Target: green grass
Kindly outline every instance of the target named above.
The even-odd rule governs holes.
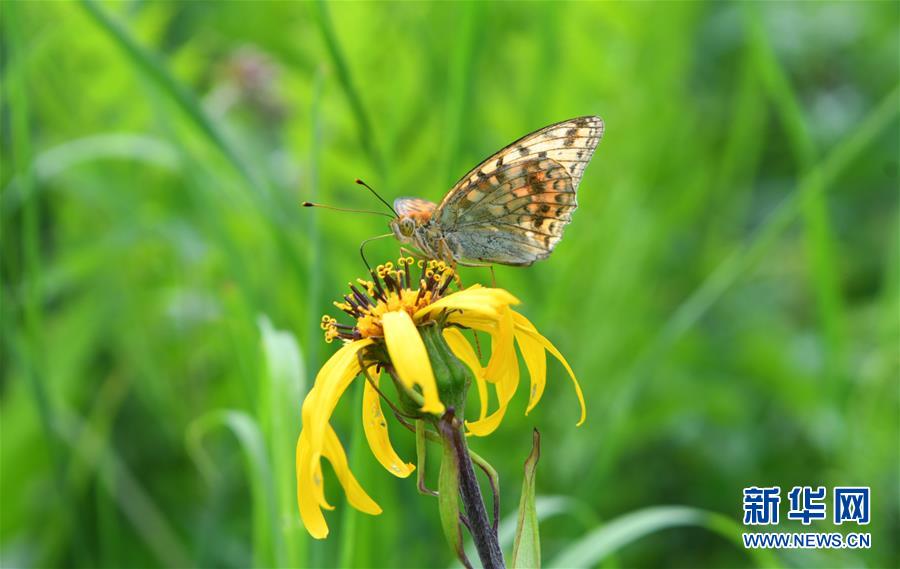
[[[576,115],[600,114],[608,130],[579,190],[579,210],[552,258],[527,269],[497,268],[498,281],[523,300],[521,309],[570,360],[585,390],[589,421],[576,430],[576,402],[561,367],[552,363],[545,399],[527,418],[522,394],[495,435],[470,444],[500,472],[502,516],[513,521],[534,426],[544,440],[536,487],[544,563],[610,567],[689,566],[888,567],[900,564],[897,396],[900,287],[897,194],[900,123],[900,11],[894,3],[749,4],[687,3],[107,3],[85,0],[80,3],[3,3],[0,45],[0,249],[2,338],[0,566],[446,567],[454,563],[441,532],[436,500],[417,495],[413,479],[395,480],[374,461],[359,429],[359,390],[347,392],[333,420],[358,479],[385,511],[375,518],[351,510],[326,467],[331,535],[325,542],[308,538],[297,516],[293,461],[302,397],[334,346],[324,344],[317,323],[349,281],[363,274],[358,243],[386,230],[383,218],[301,209],[303,199],[373,210],[381,206],[352,180],[363,178],[389,199],[413,194],[435,200],[478,160],[530,130]],[[742,488],[751,485],[870,485],[873,495],[872,549],[751,555],[733,542],[740,529]],[[413,460],[415,438],[398,427],[391,430],[400,456]],[[396,243],[373,242],[369,258],[388,260],[397,255]],[[465,281],[490,283],[487,270],[467,269]],[[437,457],[429,457],[429,486],[437,486]],[[509,555],[511,529],[500,530]]]

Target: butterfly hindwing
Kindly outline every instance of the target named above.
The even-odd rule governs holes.
[[[523,137],[492,156],[462,178],[444,198],[434,214],[444,233],[464,258],[505,264],[526,265],[548,256],[558,242],[577,205],[576,192],[585,168],[603,133],[603,121],[596,117],[582,117],[552,125]]]
[[[503,166],[495,171],[491,178],[480,181],[470,188],[458,203],[462,206],[453,209],[457,215],[453,220],[442,214],[444,233],[467,258],[506,264],[525,265],[547,257],[561,238],[563,228],[571,219],[571,212],[576,208],[576,198],[571,178],[560,163],[550,159],[543,159]]]

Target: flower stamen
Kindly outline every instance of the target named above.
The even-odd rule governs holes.
[[[371,337],[384,337],[380,318],[388,312],[405,311],[410,317],[445,295],[453,282],[459,283],[459,279],[452,267],[443,262],[431,260],[418,262],[412,257],[400,257],[395,270],[393,263],[379,264],[375,270],[370,271],[371,281],[357,279],[357,283],[347,283],[351,293],[342,296],[344,302],[335,302],[334,306],[346,313],[355,320],[354,325],[338,325],[333,318],[323,318],[321,327],[325,330],[326,340],[338,338],[348,341]],[[414,289],[410,267],[416,263],[421,269],[421,276],[416,283],[418,287]],[[438,315],[417,319],[417,324],[434,319]]]

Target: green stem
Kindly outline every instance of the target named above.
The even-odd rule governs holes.
[[[489,522],[478,482],[474,470],[471,458],[462,429],[462,423],[456,419],[453,409],[449,409],[438,423],[442,438],[452,446],[458,469],[459,491],[469,523],[468,527],[484,569],[504,569],[505,564],[499,544],[497,533]]]
[[[469,449],[468,452],[474,464],[480,467],[487,477],[492,490],[493,520],[493,528],[496,533],[499,528],[499,511],[500,501],[499,476],[495,469],[484,459],[479,455]]]

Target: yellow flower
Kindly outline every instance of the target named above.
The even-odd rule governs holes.
[[[334,509],[325,499],[320,459],[329,460],[352,506],[368,514],[380,514],[381,508],[369,497],[350,472],[343,447],[328,422],[340,397],[356,377],[365,371],[362,418],[365,436],[376,459],[390,472],[399,477],[408,477],[416,467],[398,456],[390,441],[381,405],[380,372],[386,369],[397,387],[401,399],[414,402],[413,413],[431,417],[444,413],[446,404],[465,402],[464,387],[461,401],[450,396],[451,390],[436,379],[423,334],[434,326],[454,355],[471,370],[480,403],[479,419],[465,422],[469,435],[486,436],[498,427],[519,384],[519,367],[515,344],[521,353],[532,384],[526,414],[540,401],[546,382],[546,355],[548,351],[563,364],[574,384],[581,409],[578,426],[585,420],[584,397],[574,374],[563,356],[525,317],[510,308],[520,302],[504,289],[473,286],[450,294],[449,287],[458,278],[452,268],[439,261],[418,262],[416,267],[412,258],[400,258],[396,270],[391,262],[371,272],[372,281],[359,280],[336,306],[354,318],[354,325],[343,325],[327,315],[321,320],[327,342],[340,338],[345,344],[323,365],[302,405],[303,426],[297,445],[298,504],[303,523],[313,537],[323,539],[329,532],[321,509]],[[463,332],[464,328],[485,333],[491,338],[491,357],[485,367]],[[493,386],[499,406],[492,412],[488,412],[489,386]],[[417,283],[412,280],[412,270],[419,268]]]

